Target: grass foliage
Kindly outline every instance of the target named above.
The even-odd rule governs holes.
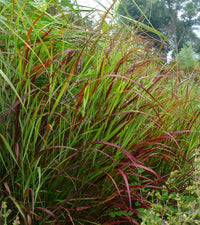
[[[172,170],[183,168],[188,172],[192,169],[193,154],[199,143],[199,113],[198,102],[199,97],[198,86],[189,79],[182,78],[176,71],[174,65],[170,66],[155,53],[152,42],[137,34],[137,29],[119,25],[118,22],[106,23],[107,11],[94,26],[89,26],[89,19],[82,17],[79,10],[69,3],[67,8],[56,1],[51,1],[42,7],[35,6],[28,1],[4,1],[0,7],[0,49],[1,53],[0,60],[0,169],[1,177],[0,181],[1,201],[7,202],[8,208],[12,210],[9,215],[12,221],[20,221],[24,224],[121,224],[139,224],[142,212],[151,205],[149,194],[150,190],[165,187],[168,191],[172,191],[166,182],[166,178]]]

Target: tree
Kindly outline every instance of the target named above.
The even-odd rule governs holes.
[[[197,67],[198,62],[197,58],[196,58],[193,50],[192,45],[191,43],[188,43],[188,45],[184,45],[182,49],[180,51],[176,56],[176,59],[178,63],[178,67],[185,70],[190,69],[190,70],[195,69],[196,65]]]
[[[135,0],[137,1],[129,0],[122,0],[120,4],[119,3],[118,12],[119,14],[124,16],[128,16],[134,19],[135,20],[142,22],[147,25],[151,25],[155,28],[159,30],[161,30],[165,29],[167,25],[169,25],[170,20],[170,16],[167,15],[167,9],[163,1],[156,0],[152,1],[146,0]]]
[[[169,41],[177,54],[183,46],[185,44],[190,41],[194,45],[199,45],[200,39],[195,35],[194,30],[194,25],[200,25],[200,16],[197,16],[200,10],[200,0],[121,0],[118,8],[118,12],[120,15],[127,16],[127,15],[134,19],[138,20],[142,20],[143,23],[150,25],[150,24],[161,32],[169,37]]]
[[[196,45],[199,41],[199,40],[195,34],[193,28],[194,25],[200,25],[200,16],[197,16],[200,10],[200,1],[198,0],[164,0],[165,3],[171,17],[171,30],[170,34],[171,40],[176,51],[177,52],[188,42],[192,42]]]

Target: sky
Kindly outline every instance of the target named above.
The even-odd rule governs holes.
[[[86,5],[84,6],[92,7],[100,9],[103,9],[97,1],[93,0],[77,0],[77,3],[81,5]],[[110,0],[99,0],[100,3],[105,6],[108,7],[112,4],[112,1]]]
[[[87,10],[88,8],[97,9],[97,11],[92,13],[93,17],[93,19],[99,20],[99,13],[96,12],[98,11],[101,10],[104,12],[107,11],[108,8],[112,5],[113,1],[113,0],[95,0],[97,1],[93,0],[76,0],[77,4],[80,6],[86,6],[86,8],[82,8]],[[80,13],[84,16],[88,14],[86,13],[87,14],[83,13]],[[104,7],[100,6],[103,5]],[[99,1],[99,3],[97,2]]]

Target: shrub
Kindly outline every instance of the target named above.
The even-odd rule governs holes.
[[[185,70],[189,70],[191,71],[197,69],[198,61],[197,56],[196,58],[193,50],[192,45],[190,42],[188,45],[184,45],[182,49],[180,51],[176,56],[177,61],[178,65],[179,68]]]
[[[20,224],[19,217],[17,216],[11,221],[12,220],[8,219],[9,215],[11,214],[11,210],[9,209],[7,209],[7,202],[2,201],[0,213],[0,221],[2,225],[6,225],[11,223],[12,222],[12,225],[16,225]]]
[[[151,225],[156,224],[171,225],[175,224],[179,225],[198,224],[200,223],[200,190],[199,192],[200,182],[199,177],[200,173],[199,162],[200,162],[198,149],[196,153],[194,165],[194,170],[190,176],[188,177],[189,181],[183,179],[183,175],[177,170],[173,171],[168,179],[167,183],[170,188],[174,190],[174,192],[168,192],[165,188],[161,191],[152,192],[151,194],[153,202],[152,206],[149,210],[144,210],[144,216],[141,225]],[[185,188],[180,192],[180,180],[182,179],[181,185]]]

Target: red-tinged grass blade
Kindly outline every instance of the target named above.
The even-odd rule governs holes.
[[[109,87],[106,93],[106,97],[105,98],[107,99],[109,95],[114,84],[114,80],[115,78],[114,76]],[[106,111],[106,110],[105,109],[105,111]]]
[[[29,192],[31,192],[32,206],[32,210],[34,213],[34,192],[32,188],[27,188],[24,194],[24,201],[26,201],[27,196]]]
[[[15,146],[16,152],[16,158],[19,164],[20,168],[22,168],[21,159],[20,150],[19,149],[19,145],[17,142]]]
[[[46,131],[43,138],[43,141],[46,142],[46,140],[50,132],[50,130],[54,130],[53,129],[51,124],[48,124],[46,128]]]
[[[133,155],[121,147],[115,144],[107,142],[101,141],[93,141],[95,142],[90,142],[86,144],[89,145],[101,144],[109,146],[114,147],[121,150],[131,161],[133,163],[140,163]]]
[[[118,170],[121,174],[125,182],[125,183],[127,190],[128,197],[129,201],[130,211],[132,211],[132,203],[130,189],[127,177],[125,173],[124,174],[123,170],[119,169]]]
[[[179,103],[174,105],[171,107],[167,108],[167,110],[159,116],[162,118],[168,113],[179,106],[186,105],[187,103],[191,103],[194,102],[195,99],[192,99],[187,101],[181,102]]]
[[[68,122],[65,118],[64,116],[66,113],[68,109],[67,108],[65,109],[60,113],[54,113],[58,115],[58,117],[56,121],[56,124],[60,124],[59,123],[62,117],[62,120],[63,118],[65,122]]]
[[[74,74],[78,64],[85,49],[90,41],[91,38],[90,38],[83,47],[77,58],[70,71],[68,76],[64,82],[59,94],[57,98],[55,103],[54,104],[52,108],[51,113],[52,114],[53,114],[56,108],[59,103],[59,102],[65,91],[67,87],[68,86],[71,79]],[[51,114],[50,119],[51,119],[51,115],[52,116]]]
[[[178,148],[180,156],[184,159],[185,159],[184,156],[184,155],[181,150],[181,149],[177,141],[174,137],[173,134],[171,134],[165,131],[162,131],[165,133],[173,140]],[[186,133],[185,131],[184,133]]]
[[[69,218],[72,224],[72,225],[76,225],[75,224],[71,215],[68,209],[67,209],[63,207],[61,208],[65,210],[63,211],[66,211]],[[68,220],[68,219],[64,222],[66,223]]]
[[[115,181],[111,175],[105,171],[102,172],[106,173],[113,183],[117,191],[117,192],[119,195],[122,201],[122,197],[119,189],[116,182]]]
[[[119,216],[120,220],[121,221],[117,221],[107,222],[102,225],[107,225],[122,224],[130,224],[134,225],[132,224],[139,225],[139,223],[135,220],[130,217],[131,216],[125,215],[127,216]]]
[[[117,64],[115,70],[114,71],[117,75],[117,73],[119,70],[120,66],[122,66],[125,62],[129,60],[129,57],[133,55],[133,53],[134,53],[139,50],[143,50],[142,49],[138,47],[137,49],[137,47],[135,48],[131,51],[129,51],[126,55],[121,58]]]
[[[79,96],[78,101],[77,106],[76,106],[72,122],[72,128],[73,130],[74,126],[77,114],[78,111],[80,106],[81,106],[82,100],[84,96],[84,93],[86,88],[89,84],[88,81],[80,92],[79,91],[78,98]]]
[[[76,211],[80,211],[89,209],[90,208],[94,206],[81,206],[83,207],[78,207],[77,206]]]
[[[146,187],[144,188],[157,189],[163,189],[163,187],[157,186],[147,184],[143,184],[141,185],[130,185],[130,189],[138,190],[136,189],[141,190],[139,189]]]
[[[53,28],[51,28],[40,38],[43,39],[49,35]]]
[[[67,203],[72,199],[75,198],[79,193],[80,195],[80,191],[81,193],[86,187],[86,186],[82,188],[78,191],[77,191],[70,196],[57,206],[53,211],[54,212],[55,212],[65,205]]]
[[[49,150],[53,150],[58,149],[58,150],[63,149],[68,149],[76,151],[78,150],[75,148],[64,146],[52,146],[47,148],[46,148],[42,150],[35,156],[33,161],[32,164],[33,164],[37,161],[40,156],[42,156],[42,154]]]
[[[123,221],[115,221],[107,223],[105,223],[105,225],[109,225],[118,224],[130,224],[130,221],[126,220],[121,220]],[[134,224],[138,225],[140,224],[136,223]]]
[[[57,224],[60,225],[61,225],[60,221],[59,220],[55,215],[54,213],[49,210],[45,208],[37,207],[36,210],[42,211],[53,217],[56,221]]]
[[[106,205],[106,203],[111,204],[112,204],[113,201],[112,200],[116,199],[117,196],[118,198],[118,193],[116,192],[114,192],[108,196],[104,197],[104,198],[102,201],[100,197],[99,199],[100,199],[98,203],[98,205]],[[97,199],[98,201],[98,198]]]
[[[10,189],[7,182],[4,182],[4,185],[10,197],[11,195],[12,197]]]
[[[38,91],[38,89],[32,89],[32,90],[24,95],[21,99],[20,101],[19,99],[15,101],[15,103],[11,106],[9,108],[4,114],[0,116],[0,121],[4,119],[3,118],[9,114],[10,112],[14,111],[14,110],[21,102],[22,101],[26,98],[31,94],[35,92],[36,91]]]
[[[49,60],[40,64],[32,69],[30,73],[31,74],[36,71],[37,71],[41,68],[45,66],[46,67],[50,66],[58,57],[62,55],[67,53],[68,54],[72,54],[72,53],[77,51],[77,49],[68,49],[66,50],[65,50],[55,55],[52,60]]]
[[[84,181],[81,179],[73,177],[70,177],[71,180],[76,181],[77,181],[82,184],[86,184],[90,186],[93,186],[95,188],[99,187],[98,186],[90,182]],[[84,165],[88,165],[86,164],[80,164],[82,165],[77,165],[75,168],[76,168],[80,167],[80,168]],[[70,168],[70,169],[74,169],[74,168]]]
[[[44,16],[46,14],[41,14],[41,15],[37,17],[33,23],[33,24],[34,25],[30,27],[27,35],[25,40],[26,42],[27,44],[30,39],[30,36],[33,30],[33,26],[35,25],[36,25],[36,24],[40,18]],[[24,45],[24,47],[25,47],[25,46]]]
[[[162,141],[170,139],[172,139],[171,135],[172,136],[173,134],[173,136],[182,134],[187,133],[191,133],[196,132],[198,131],[186,130],[181,130],[183,131],[179,131],[171,132],[170,135],[163,135],[156,138],[153,137],[160,135],[157,133],[155,133],[152,137],[140,142],[136,143],[135,143],[129,148],[133,149],[137,147],[138,145],[139,147],[146,146],[147,144],[162,143]],[[165,133],[163,130],[162,133]]]
[[[114,0],[113,2],[105,13],[101,21],[100,28],[101,31],[106,18],[111,10],[115,5],[117,1],[118,0]]]
[[[170,163],[171,161],[167,155],[162,153],[161,152],[161,156]]]
[[[141,213],[138,212],[135,208],[135,207],[132,209],[131,209],[127,206],[119,203],[117,202],[113,202],[114,205],[121,208],[121,209],[126,211],[130,211],[137,215],[140,215],[141,217]]]
[[[41,14],[41,15],[37,17],[33,23],[33,26],[31,26],[26,37],[25,42],[26,44],[24,46],[24,50],[27,46],[29,45],[27,45],[30,39],[30,36],[33,30],[33,27],[41,17],[45,15],[46,14]],[[28,59],[28,55],[30,50],[30,48],[27,48],[25,52],[25,57],[24,61],[23,72],[24,72],[29,61]]]
[[[124,224],[130,221],[124,220],[126,221],[122,220],[124,221],[118,221],[106,222],[101,225],[111,225],[120,224]]]
[[[80,118],[74,125],[73,129],[76,129],[79,125],[86,117],[87,116],[84,116]]]
[[[30,213],[27,214],[27,221],[28,221],[28,225],[32,225],[32,220],[31,219]],[[29,212],[29,211],[28,211]]]
[[[154,105],[151,104],[148,99],[137,91],[133,90],[126,90],[123,92],[131,92],[135,93],[142,98],[149,104],[150,108],[152,108],[157,116],[159,120],[160,123],[162,124],[163,123],[161,119],[161,118],[156,110],[155,111]]]
[[[121,216],[122,220],[124,218],[128,219],[129,223],[132,224],[139,225],[139,223],[135,220],[129,216],[127,215],[125,216]]]
[[[120,165],[132,166],[136,168],[144,169],[144,170],[148,171],[156,176],[159,180],[161,182],[166,186],[169,191],[170,189],[163,178],[158,175],[155,171],[150,168],[140,164],[132,163],[121,162],[117,164]]]
[[[145,92],[156,102],[157,102],[153,95],[149,92],[140,84],[132,79],[131,79],[128,77],[122,75],[114,74],[107,74],[109,75],[105,75],[104,78],[109,77],[114,77],[129,81],[130,82],[138,86],[139,87]]]

